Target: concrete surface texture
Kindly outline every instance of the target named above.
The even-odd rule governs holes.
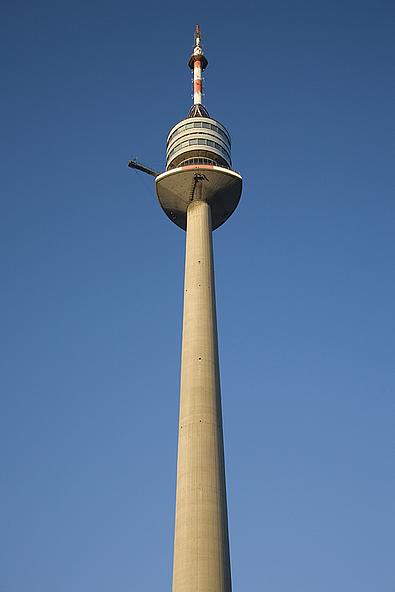
[[[173,592],[231,592],[231,584],[223,442],[215,298],[211,219],[210,207],[205,201],[193,200],[187,209],[187,221],[181,377],[175,529],[173,576]]]

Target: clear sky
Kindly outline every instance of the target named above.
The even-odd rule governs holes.
[[[185,116],[191,104],[191,75],[186,66],[192,47],[194,25],[199,20],[208,62],[205,103],[210,113],[226,125],[232,135],[234,168],[244,176],[244,191],[238,210],[214,236],[232,566],[234,592],[394,592],[395,485],[394,468],[395,373],[394,266],[395,183],[394,62],[395,3],[386,1],[163,2],[16,0],[3,2],[0,39],[2,60],[0,241],[1,407],[0,591],[8,592],[90,592],[171,591],[184,244],[185,234],[167,219],[156,201],[153,179],[127,169],[127,160],[135,156],[156,169],[163,170],[166,134],[171,126]]]

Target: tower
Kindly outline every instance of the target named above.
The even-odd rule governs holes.
[[[166,157],[166,171],[160,174],[134,161],[128,165],[156,176],[156,192],[163,210],[174,223],[186,231],[186,246],[181,371],[175,526],[172,592],[231,592],[231,582],[220,385],[212,241],[212,231],[220,226],[230,217],[239,202],[242,186],[242,177],[231,168],[231,142],[229,134],[223,125],[211,117],[202,103],[202,73],[208,64],[201,45],[200,29],[197,24],[195,32],[195,47],[187,65],[194,71],[194,103],[186,117],[171,129],[167,138]]]

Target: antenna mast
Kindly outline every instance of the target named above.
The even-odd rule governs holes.
[[[194,37],[195,41],[195,46],[191,57],[187,65],[193,70],[194,80],[193,86],[194,96],[194,105],[202,105],[202,73],[208,65],[208,61],[204,55],[201,45],[201,37],[200,28],[199,24],[196,24]]]

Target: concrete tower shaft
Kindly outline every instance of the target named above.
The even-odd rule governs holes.
[[[222,423],[216,316],[210,205],[197,199],[189,205],[187,212],[187,226],[184,298],[178,454],[173,577],[173,592],[231,592],[231,585]]]

